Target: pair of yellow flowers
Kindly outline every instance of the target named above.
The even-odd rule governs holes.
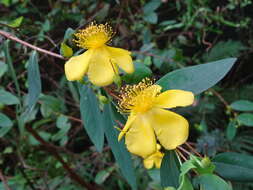
[[[180,90],[170,90],[163,92],[161,86],[154,84],[150,79],[143,79],[138,85],[127,85],[122,91],[119,106],[122,112],[129,114],[128,120],[119,135],[118,141],[125,135],[125,144],[130,152],[143,158],[145,168],[151,168],[154,166],[159,169],[163,155],[160,151],[161,147],[159,143],[166,149],[171,150],[184,143],[188,139],[189,124],[185,118],[167,109],[179,106],[187,106],[192,104],[194,100],[194,96],[191,92]],[[111,39],[113,35],[112,28],[107,24],[99,24],[91,23],[87,28],[80,30],[75,34],[76,38],[75,43],[82,48],[87,49],[83,54],[73,57],[66,62],[65,67],[66,76],[69,81],[82,80],[86,73],[89,79],[94,85],[101,86],[105,86],[110,84],[114,81],[114,77],[119,75],[119,68],[123,70],[127,73],[134,73],[134,68],[131,56],[129,51],[120,48],[116,48],[106,45]]]

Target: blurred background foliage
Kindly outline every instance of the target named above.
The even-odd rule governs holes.
[[[95,20],[99,23],[109,22],[116,32],[112,44],[117,47],[122,47],[132,51],[135,62],[136,70],[133,75],[123,77],[124,82],[135,83],[145,77],[151,77],[158,79],[166,73],[182,67],[195,65],[232,56],[240,58],[231,71],[220,84],[196,97],[196,102],[191,108],[177,109],[189,119],[191,126],[190,139],[201,153],[212,157],[218,152],[233,151],[251,155],[253,148],[253,132],[251,128],[253,124],[253,76],[252,72],[253,12],[253,4],[251,0],[228,0],[224,1],[214,0],[139,0],[107,0],[103,1],[87,0],[46,0],[42,1],[30,0],[0,0],[0,29],[13,34],[25,41],[37,46],[68,57],[79,50],[72,41],[72,35],[75,30],[85,27],[88,23]],[[78,89],[75,83],[67,82],[64,73],[64,61],[44,54],[33,55],[32,50],[18,43],[10,41],[0,36],[0,163],[1,172],[6,176],[11,187],[16,190],[39,189],[56,190],[70,190],[84,189],[70,178],[61,162],[55,158],[54,151],[84,179],[92,184],[100,185],[104,189],[129,189],[130,187],[122,177],[106,142],[101,153],[97,152],[88,137],[83,127],[80,118]],[[137,174],[138,189],[162,189],[160,185],[159,172],[152,170],[148,171],[143,168],[140,160],[134,156],[134,167]],[[33,90],[28,84],[28,80],[40,80],[33,76],[27,76],[27,71],[32,68],[30,59],[38,59],[40,73],[42,85],[42,93],[38,92],[39,102],[29,113],[30,100],[27,96],[28,89]],[[253,183],[240,183],[231,181],[235,190],[249,190],[253,188]],[[42,144],[34,136],[33,131],[28,131],[29,127],[35,130],[39,136],[43,138],[46,143]],[[4,189],[4,185],[0,181],[0,189]],[[95,89],[99,96],[100,91]]]

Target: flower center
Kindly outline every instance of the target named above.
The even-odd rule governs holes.
[[[131,85],[127,85],[122,91],[121,96],[121,100],[119,103],[119,107],[121,112],[126,113],[130,112],[139,113],[144,113],[151,109],[153,107],[153,103],[156,96],[160,93],[161,89],[161,87],[157,85],[153,85],[153,83],[150,79],[146,78],[139,83],[140,84],[129,86]]]
[[[85,49],[96,48],[100,47],[107,43],[109,41],[110,41],[113,35],[113,33],[112,29],[107,23],[105,24],[99,24],[99,25],[93,22],[87,27],[87,28],[79,30],[78,32],[74,34],[76,38],[74,41],[77,45],[77,46]]]

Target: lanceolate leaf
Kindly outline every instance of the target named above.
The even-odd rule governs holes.
[[[104,128],[103,124],[101,111],[99,110],[99,106],[97,98],[92,89],[87,86],[81,84],[79,85],[80,101],[80,107],[81,115],[84,125],[84,127],[88,135],[95,146],[97,150],[101,152],[103,147],[104,141]]]
[[[228,72],[232,67],[236,60],[236,58],[226,58],[228,59],[224,59],[217,61],[204,64],[193,66],[188,67],[171,72],[167,74],[159,80],[158,79],[157,84],[161,85],[163,88],[163,90],[176,89],[180,89],[190,91],[194,93],[194,94],[198,94],[204,91],[213,86],[223,78]]]
[[[178,159],[175,152],[172,150],[166,152],[164,157],[162,161],[160,172],[161,180],[161,185],[164,187],[172,186],[176,188],[179,187],[179,178],[180,174],[179,165]]]
[[[223,153],[216,155],[213,161],[216,167],[215,170],[220,176],[228,180],[236,181],[241,182],[252,182],[253,180],[253,156],[246,155],[238,153],[230,152],[226,152],[228,153]]]
[[[18,98],[9,92],[5,91],[4,89],[0,89],[0,103],[6,105],[12,105],[19,104],[19,102],[20,102]]]
[[[38,99],[41,92],[41,80],[40,73],[39,69],[37,52],[35,51],[33,51],[29,59],[28,70],[28,85],[29,83],[28,92],[28,106],[30,110],[36,103]]]
[[[194,181],[196,185],[200,185],[201,189],[204,190],[232,190],[232,188],[221,178],[213,174],[204,174],[197,177],[196,177]]]
[[[246,100],[239,100],[234,102],[230,105],[232,109],[239,111],[253,111],[253,102]]]
[[[123,175],[133,189],[137,189],[136,180],[131,158],[130,154],[127,150],[122,139],[119,143],[117,139],[118,135],[118,134],[117,130],[113,127],[115,125],[114,121],[114,117],[112,111],[111,105],[107,104],[105,107],[104,112],[105,132],[105,133],[108,143],[112,150],[114,156],[120,168]]]

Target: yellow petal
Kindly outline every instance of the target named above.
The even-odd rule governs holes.
[[[113,81],[114,75],[118,72],[117,68],[114,63],[110,60],[110,56],[108,52],[109,51],[106,51],[105,47],[101,47],[99,48],[93,49],[93,53],[94,52],[92,56],[89,64],[88,73],[89,80],[94,84],[98,86],[105,86],[111,84]]]
[[[153,168],[154,164],[154,160],[149,158],[149,157],[143,160],[144,167],[147,169],[149,169]]]
[[[123,129],[120,133],[118,137],[118,141],[120,141],[122,138],[124,136],[131,126],[136,117],[136,115],[131,113],[130,116],[129,116],[127,121]]]
[[[156,152],[143,160],[143,161],[145,168],[149,169],[153,168],[154,164],[156,168],[160,168],[162,160],[164,154],[159,151]]]
[[[134,67],[131,56],[130,57],[131,52],[128,51],[120,48],[117,48],[106,46],[107,49],[110,54],[113,61],[114,62],[122,69],[127,73],[133,73],[134,71]]]
[[[88,50],[83,53],[83,54],[76,56],[70,58],[65,64],[65,72],[67,80],[72,81],[77,80],[81,80],[85,74],[88,68],[89,63],[92,55],[93,54],[93,50]]]
[[[187,140],[188,136],[189,125],[187,120],[183,117],[177,114],[170,111],[158,108],[153,108],[149,113],[151,124],[155,131],[157,137],[160,142],[165,148],[169,150],[174,149],[178,146],[182,144]]]
[[[136,155],[140,156],[144,158],[155,152],[156,152],[156,141],[154,131],[145,115],[138,115],[132,124],[129,130],[126,134],[125,138],[125,142],[128,150],[132,153]]]
[[[167,90],[159,95],[155,100],[155,105],[156,107],[165,108],[173,108],[179,106],[187,106],[192,104],[194,100],[194,96],[192,92],[188,91],[180,90]]]

